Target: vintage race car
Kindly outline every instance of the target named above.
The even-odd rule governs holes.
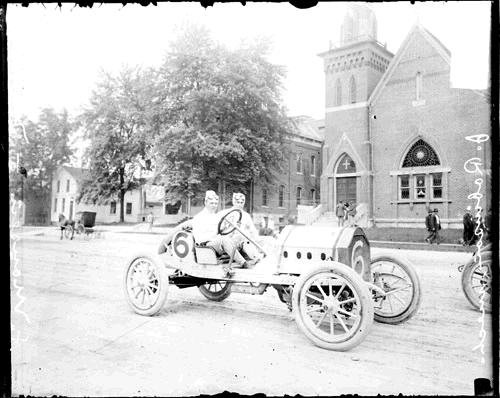
[[[247,239],[247,243],[258,251],[262,259],[254,268],[244,269],[234,268],[235,274],[229,277],[223,270],[222,264],[231,265],[232,254],[217,255],[212,248],[196,244],[190,229],[190,221],[185,222],[174,229],[162,242],[157,254],[141,253],[134,255],[126,265],[124,280],[125,297],[131,308],[140,315],[151,316],[161,311],[164,305],[170,284],[179,288],[196,287],[209,300],[222,301],[232,293],[263,294],[268,288],[276,289],[280,300],[292,311],[299,328],[315,345],[329,350],[344,351],[355,347],[365,339],[369,332],[374,320],[384,323],[395,324],[406,321],[417,312],[421,299],[421,290],[419,278],[412,265],[406,260],[389,255],[382,255],[371,259],[369,242],[361,228],[333,228],[298,226],[287,226],[270,245],[252,239],[239,228],[238,223],[241,218],[241,212],[235,209],[227,213],[220,221],[218,228],[220,234],[240,233]]]

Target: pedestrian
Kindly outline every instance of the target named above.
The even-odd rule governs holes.
[[[425,219],[425,225],[426,229],[429,233],[429,234],[425,240],[426,242],[430,244],[431,243],[431,239],[434,235],[433,229],[432,226],[433,212],[429,207],[428,209],[428,213]]]
[[[348,222],[349,220],[349,216],[350,206],[349,202],[344,202],[344,225],[349,226]]]
[[[463,217],[463,228],[464,226],[463,235],[463,245],[466,246],[470,245],[472,241],[474,234],[474,223],[473,218],[471,214],[471,206],[467,206],[466,211]]]
[[[438,210],[436,207],[433,211],[433,214],[431,220],[431,226],[433,230],[433,235],[430,239],[430,241],[431,245],[435,238],[437,244],[439,245],[441,242],[440,235],[439,237],[439,232],[441,229],[441,224],[440,219],[438,215]]]
[[[356,205],[357,204],[353,203],[352,204],[350,207],[349,215],[350,221],[350,225],[352,226],[356,226],[355,217],[356,219]]]
[[[151,211],[147,218],[148,224],[149,224],[148,227],[148,231],[152,231],[154,219],[153,213]]]
[[[338,219],[338,227],[343,226],[344,224],[345,214],[345,210],[344,206],[343,201],[339,201],[337,205],[336,206],[336,215]]]

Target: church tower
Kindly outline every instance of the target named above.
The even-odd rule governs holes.
[[[369,206],[372,187],[372,176],[371,151],[369,135],[368,99],[385,72],[394,55],[381,43],[377,41],[377,22],[375,14],[370,5],[365,3],[348,3],[340,34],[340,42],[330,43],[328,51],[318,55],[324,60],[325,86],[325,142],[323,154],[323,173],[321,187],[322,196],[321,200],[327,211],[333,211],[335,204],[341,200],[358,205],[365,203],[369,216],[373,214]]]
[[[363,3],[348,3],[346,12],[341,29],[339,42],[331,43],[328,51],[318,55],[324,60],[324,69],[326,77],[326,109],[366,101],[388,66],[394,54],[387,50],[385,45],[377,41],[377,22],[375,14],[370,5]],[[340,85],[339,90],[335,89],[338,82]]]

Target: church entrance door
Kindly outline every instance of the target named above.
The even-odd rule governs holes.
[[[346,201],[350,204],[356,202],[356,177],[341,177],[336,179],[336,200],[337,204],[340,201],[346,202]]]

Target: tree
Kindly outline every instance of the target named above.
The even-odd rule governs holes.
[[[272,184],[282,169],[285,148],[283,144],[291,127],[281,97],[285,72],[283,67],[271,63],[267,60],[272,44],[266,39],[257,39],[241,43],[237,49],[232,50],[213,41],[206,27],[189,25],[183,27],[177,39],[172,43],[159,73],[156,97],[163,101],[155,109],[162,119],[160,131],[155,141],[156,171],[159,180],[165,184],[167,192],[166,200],[173,203],[185,195],[192,196],[208,188],[223,190],[226,182],[246,188],[253,179],[265,184]]]
[[[58,113],[52,108],[43,108],[36,123],[23,116],[19,122],[13,125],[9,137],[10,157],[11,168],[9,173],[10,181],[10,191],[20,198],[30,198],[34,200],[41,199],[45,200],[50,197],[52,176],[58,166],[68,162],[71,155],[71,150],[69,146],[69,137],[73,129],[73,125],[66,109]]]
[[[82,114],[79,121],[90,143],[85,156],[89,170],[86,178],[81,185],[78,201],[86,203],[103,204],[118,197],[120,205],[120,221],[124,222],[124,201],[125,193],[141,185],[141,169],[150,167],[151,162],[148,154],[151,146],[153,132],[156,126],[154,116],[150,113],[152,86],[154,70],[125,66],[116,76],[101,70],[100,77],[92,94],[88,105]]]

